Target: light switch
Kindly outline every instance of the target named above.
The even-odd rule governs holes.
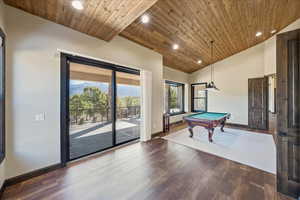
[[[43,121],[45,120],[45,113],[41,113],[40,116],[40,120]]]
[[[36,114],[35,116],[35,120],[38,121],[44,121],[45,119],[45,113],[39,113],[41,114]]]

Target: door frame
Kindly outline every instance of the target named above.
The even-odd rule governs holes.
[[[6,156],[6,116],[5,118],[6,112],[5,106],[6,104],[6,36],[4,32],[0,26],[0,36],[2,39],[2,52],[0,52],[1,53],[2,61],[0,64],[0,69],[2,74],[0,80],[2,85],[0,89],[1,93],[2,91],[1,99],[2,97],[2,102],[0,106],[2,111],[0,117],[1,128],[0,133],[1,140],[0,153],[0,163],[1,165]]]
[[[61,113],[60,118],[60,122],[61,160],[61,165],[66,166],[67,162],[91,155],[129,142],[130,142],[135,140],[139,138],[132,139],[121,143],[116,144],[116,122],[117,118],[116,113],[116,102],[117,94],[116,90],[117,86],[116,81],[116,72],[122,72],[132,74],[140,75],[140,70],[130,68],[123,66],[101,61],[96,60],[80,56],[73,55],[66,53],[61,53],[60,56],[60,91],[60,109]],[[112,117],[112,138],[113,146],[94,152],[72,159],[70,159],[70,154],[69,149],[70,145],[69,136],[69,124],[70,120],[69,113],[69,98],[70,62],[106,69],[112,70],[112,82],[111,86],[112,92],[112,101],[111,103],[112,107],[111,111]]]

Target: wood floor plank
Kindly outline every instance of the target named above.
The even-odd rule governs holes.
[[[118,200],[198,200],[248,200],[287,200],[287,197],[280,195],[276,193],[276,177],[272,174],[225,159],[159,138],[145,143],[137,143],[71,163],[65,168],[59,169],[40,176],[6,188],[4,192],[3,199],[37,200],[74,200],[78,199],[83,200],[97,200],[101,199]],[[186,127],[183,123],[172,128],[171,133]]]

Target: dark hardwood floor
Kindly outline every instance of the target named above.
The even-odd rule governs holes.
[[[124,200],[141,200],[145,199],[150,200],[254,200],[285,200],[289,199],[281,195],[276,192],[276,180],[274,175],[266,172],[196,150],[158,138],[146,143],[136,143],[104,153],[71,163],[66,167],[9,187],[5,189],[3,199],[40,199],[74,200],[78,199],[83,200]],[[174,132],[185,127],[185,124],[181,124],[173,126],[171,132]]]

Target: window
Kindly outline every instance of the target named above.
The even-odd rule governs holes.
[[[4,32],[3,32],[0,27],[0,162],[1,164],[5,156],[5,36]]]
[[[192,109],[191,107],[192,112],[206,112],[207,110],[207,91],[205,90],[206,86],[207,83],[196,83],[191,85],[191,97],[192,103],[191,101]]]
[[[166,81],[165,84],[165,111],[170,114],[173,115],[184,113],[184,84],[170,81]]]

